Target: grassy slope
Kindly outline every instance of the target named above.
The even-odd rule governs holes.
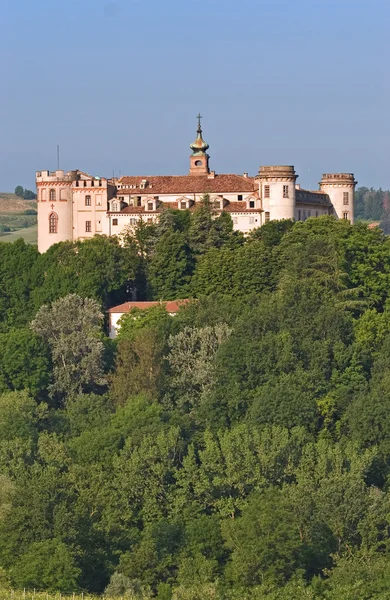
[[[13,232],[0,236],[0,242],[13,242],[20,238],[24,239],[25,242],[31,244],[37,244],[37,224],[27,228],[23,228]]]
[[[36,209],[37,205],[36,200],[25,200],[19,197],[12,193],[6,193],[0,192],[0,214],[13,213],[22,213],[28,209]]]
[[[7,225],[13,228],[18,228],[22,222],[32,222],[31,226],[25,228],[21,228],[6,235],[0,236],[0,242],[12,242],[19,238],[23,238],[26,243],[37,244],[37,232],[36,217],[24,215],[24,211],[30,209],[36,209],[37,205],[36,200],[25,200],[12,193],[8,193],[0,192],[0,224]]]

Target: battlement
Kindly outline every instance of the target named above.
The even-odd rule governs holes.
[[[103,178],[86,178],[82,177],[82,178],[75,180],[73,184],[72,185],[73,188],[94,188],[92,187],[101,188],[107,188],[108,184],[107,179]]]
[[[298,176],[295,172],[294,166],[284,165],[275,165],[271,166],[260,166],[256,179],[281,178],[287,178],[296,180]]]
[[[80,176],[79,171],[75,170],[64,172],[64,170],[58,170],[50,172],[51,171],[36,171],[36,183],[47,182],[71,182],[77,180]]]
[[[320,186],[322,183],[329,184],[333,183],[338,184],[350,184],[355,185],[358,183],[355,180],[354,174],[350,173],[328,173],[322,175]]]

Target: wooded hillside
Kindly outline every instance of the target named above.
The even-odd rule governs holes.
[[[121,244],[114,238],[97,237],[84,242],[58,244],[42,255],[22,242],[0,245],[0,570],[3,585],[66,591],[87,590],[125,597],[189,600],[220,599],[386,599],[390,585],[390,496],[388,489],[390,454],[390,240],[381,231],[327,217],[298,222],[270,222],[244,240],[226,215],[214,219],[207,201],[195,213],[167,211],[158,225],[142,225]],[[105,335],[105,309],[128,299],[134,286],[144,299],[195,298],[172,318],[160,307],[125,317],[118,339],[113,343]]]

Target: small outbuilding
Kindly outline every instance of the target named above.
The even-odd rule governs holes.
[[[129,313],[132,309],[136,308],[140,310],[145,310],[157,306],[164,306],[167,312],[173,317],[178,311],[180,307],[190,301],[187,299],[178,299],[180,300],[168,301],[129,301],[117,306],[113,307],[108,310],[109,320],[109,336],[112,340],[117,336],[118,330],[120,326],[119,323],[120,318],[125,314]]]

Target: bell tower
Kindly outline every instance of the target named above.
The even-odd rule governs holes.
[[[190,168],[189,175],[207,175],[210,173],[209,166],[209,156],[207,153],[209,146],[203,139],[202,137],[201,118],[202,118],[200,114],[197,115],[198,123],[197,136],[195,141],[190,145],[190,147],[193,153],[190,157]]]

